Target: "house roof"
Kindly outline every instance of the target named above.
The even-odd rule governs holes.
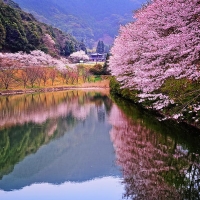
[[[91,54],[91,56],[103,56],[103,54],[98,53],[95,53]]]

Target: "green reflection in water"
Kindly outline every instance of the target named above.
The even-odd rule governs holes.
[[[0,177],[1,179],[3,175],[10,173],[9,172],[13,170],[14,165],[24,158],[26,156],[32,153],[35,153],[40,146],[50,141],[51,137],[49,137],[45,134],[45,130],[47,127],[49,123],[47,122],[41,126],[37,126],[37,127],[32,123],[28,123],[24,125],[19,125],[14,127],[2,129],[0,132]]]
[[[26,156],[37,152],[38,149],[43,145],[48,144],[51,140],[59,138],[75,126],[76,126],[79,121],[84,121],[85,117],[89,114],[91,106],[100,106],[104,103],[108,113],[112,105],[111,101],[107,96],[107,91],[102,92],[104,93],[91,91],[90,92],[78,91],[66,91],[68,92],[47,93],[13,96],[0,97],[0,180],[5,175],[10,173],[13,169],[15,165],[25,158]]]
[[[200,138],[200,131],[197,129],[184,124],[178,124],[173,121],[159,121],[156,116],[149,112],[140,108],[136,105],[119,97],[112,97],[120,110],[114,112],[111,116],[113,127],[111,132],[111,136],[116,150],[118,164],[121,166],[124,176],[124,183],[126,188],[126,192],[124,196],[134,199],[199,199],[200,195],[200,148],[199,144]]]

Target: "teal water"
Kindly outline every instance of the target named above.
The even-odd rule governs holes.
[[[111,97],[107,90],[87,91],[78,91],[47,93],[0,97],[0,198],[5,200],[16,199],[42,199],[107,200],[138,199],[196,199],[200,197],[199,175],[200,163],[199,130],[184,124],[178,124],[172,121],[160,121],[157,117],[118,97]]]

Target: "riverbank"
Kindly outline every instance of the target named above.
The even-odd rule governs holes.
[[[117,82],[115,78],[112,78],[110,82],[110,88],[111,94],[120,96],[124,98],[129,100],[135,104],[137,104],[146,109],[154,112],[158,114],[161,121],[165,120],[170,119],[174,120],[178,122],[183,122],[196,127],[200,130],[200,104],[199,106],[200,98],[199,92],[200,90],[200,85],[195,82],[189,82],[183,79],[179,80],[170,79],[166,81],[161,88],[154,93],[150,94],[143,94],[137,90],[130,90],[126,88],[122,89],[120,86],[119,82]]]
[[[4,90],[0,90],[0,95],[3,96],[8,95],[25,94],[33,93],[48,92],[52,92],[68,90],[75,89],[97,89],[97,88],[101,89],[105,89],[105,88],[109,89],[109,80],[101,80],[103,81],[91,82],[91,83],[89,82],[78,85],[67,85],[55,86],[49,87],[31,88],[22,88],[16,89]]]

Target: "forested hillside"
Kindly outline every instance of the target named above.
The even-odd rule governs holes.
[[[48,25],[39,22],[34,18],[32,14],[29,14],[21,10],[17,4],[10,0],[0,0],[0,51],[5,52],[15,52],[20,51],[29,52],[37,49],[49,54],[53,56],[65,55],[67,56],[74,51],[85,46],[79,42],[69,34],[64,33],[58,29]]]
[[[120,25],[132,21],[132,11],[138,9],[146,0],[135,1],[129,0],[111,0],[113,1],[103,0],[99,1],[95,0],[41,0],[42,1],[34,0],[13,0],[16,2],[24,9],[33,14],[38,19],[43,22],[50,24],[60,29],[73,35],[80,41],[83,39],[88,44],[93,45],[96,40],[103,39],[106,44],[111,43],[113,38],[116,36]]]

